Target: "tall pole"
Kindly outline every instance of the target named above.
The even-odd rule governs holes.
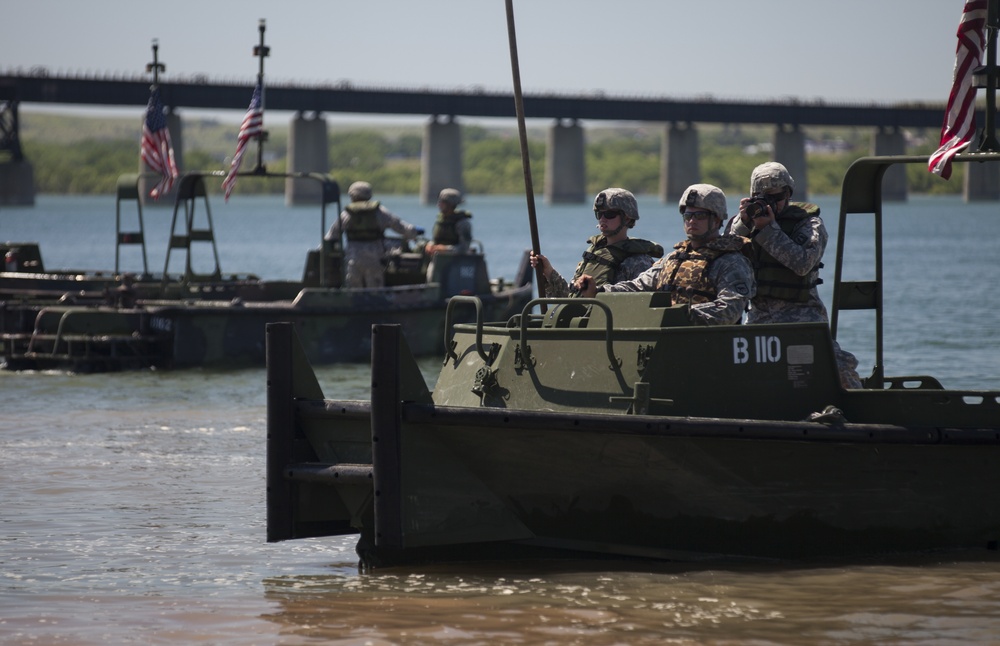
[[[998,82],[997,55],[998,13],[999,0],[989,0],[988,5],[985,29],[987,44],[985,67],[986,81],[986,104],[984,128],[978,152],[993,152],[1000,151],[1000,144],[996,137],[995,121],[996,111],[996,94]]]
[[[265,45],[264,37],[266,26],[265,19],[259,19],[259,45],[255,46],[253,52],[259,59],[259,66],[257,80],[261,91],[260,104],[260,109],[262,116],[265,110],[264,62],[264,58],[269,55],[269,48]],[[262,173],[264,169],[263,162],[263,143],[267,138],[267,132],[263,130],[256,136],[257,142],[257,160],[255,170]]]
[[[146,65],[146,72],[153,72],[153,86],[158,86],[158,73],[165,70],[165,65],[158,61],[158,39],[152,39],[153,61]]]
[[[522,93],[521,88],[512,0],[506,0],[506,10],[516,113],[518,125],[520,145],[532,246],[532,250],[535,255],[540,254],[540,246],[537,225],[533,188],[528,149]],[[546,288],[546,283],[540,262],[535,269],[539,296],[544,296]],[[544,314],[545,308],[543,304],[542,309]]]

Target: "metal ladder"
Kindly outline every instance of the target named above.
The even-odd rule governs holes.
[[[140,174],[123,174],[117,179],[116,200],[116,237],[115,260],[115,274],[121,273],[120,262],[120,253],[123,245],[137,245],[141,247],[143,266],[143,276],[149,275],[144,229],[144,224],[139,185]],[[122,231],[122,207],[124,202],[135,202],[138,230]]]
[[[172,249],[184,249],[186,253],[185,268],[182,283],[221,279],[221,271],[217,246],[215,239],[211,213],[203,175],[196,173],[190,173],[182,176],[178,188],[171,226],[171,232],[164,267],[164,282],[167,278]],[[192,266],[192,247],[193,243],[207,243],[211,245],[214,259],[214,270],[209,274],[196,274]],[[195,228],[196,208],[198,198],[202,199],[207,223],[204,228]],[[183,208],[183,233],[177,233],[178,216]]]

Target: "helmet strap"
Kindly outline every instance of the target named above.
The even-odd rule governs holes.
[[[616,235],[626,228],[625,217],[621,216],[619,219],[621,220],[619,227],[605,235],[607,236],[612,236]]]

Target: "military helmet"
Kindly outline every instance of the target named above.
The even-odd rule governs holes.
[[[621,188],[607,188],[596,195],[593,206],[595,213],[605,211],[619,211],[623,212],[626,218],[634,222],[639,219],[639,215],[637,202],[633,194],[628,190]]]
[[[751,194],[758,195],[778,189],[787,188],[789,197],[792,193],[794,188],[794,180],[784,165],[777,162],[767,162],[758,166],[753,170],[751,178]]]
[[[726,196],[720,188],[709,184],[695,184],[688,187],[681,196],[679,203],[679,210],[682,215],[687,207],[701,208],[711,212],[721,220],[726,221],[727,214]]]
[[[456,206],[464,202],[462,193],[458,190],[453,188],[445,188],[440,192],[438,201],[447,203],[453,206]]]
[[[372,196],[372,187],[368,182],[362,181],[356,181],[349,186],[348,193],[350,199],[354,201],[363,201],[370,200]]]

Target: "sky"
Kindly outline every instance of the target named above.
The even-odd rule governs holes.
[[[525,94],[544,92],[678,98],[713,96],[722,100],[821,99],[830,102],[946,101],[952,80],[957,28],[965,0],[513,0],[521,85]],[[513,90],[505,0],[173,0],[157,3],[128,0],[3,0],[0,24],[0,72],[45,67],[52,73],[142,73],[152,58],[151,42],[157,38],[164,82],[203,74],[213,79],[252,84],[258,68],[252,51],[258,40],[258,20],[266,19],[266,43],[271,49],[264,68],[268,82],[290,81],[308,84],[349,82],[356,86],[403,88]]]

